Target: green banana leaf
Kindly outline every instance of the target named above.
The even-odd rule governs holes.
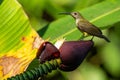
[[[36,54],[38,49],[36,46],[36,42],[35,44],[36,39],[40,40],[39,36],[33,28],[32,30],[31,24],[30,26],[29,20],[27,16],[24,12],[21,6],[17,1],[18,0],[2,0],[0,4],[0,80],[2,79],[2,80],[15,75],[23,72],[31,62],[36,56]],[[42,39],[41,40],[42,42]]]
[[[120,0],[106,0],[108,1],[104,1],[90,7],[79,11],[80,10],[78,10],[85,18],[98,27],[102,29],[106,29],[110,27],[110,25],[112,25],[118,22],[120,22],[120,4],[119,6]],[[71,16],[64,16],[64,17],[57,20],[53,22],[48,25],[46,30],[44,31],[44,35],[43,32],[42,30],[38,31],[40,35],[43,35],[42,37],[45,39],[47,39],[49,36],[50,40],[50,41],[54,42],[60,38],[66,38],[68,40],[78,40],[81,36],[82,35],[80,31],[76,28],[75,21]],[[53,31],[53,33],[50,32]],[[63,15],[58,15],[61,16]]]

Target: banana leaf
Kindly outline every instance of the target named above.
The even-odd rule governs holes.
[[[18,0],[2,0],[0,4],[0,80],[2,79],[2,80],[15,75],[21,73],[26,70],[27,67],[36,56],[36,55],[38,48],[37,46],[36,48],[36,41],[43,41],[36,32],[31,26],[29,22],[29,20],[27,16],[24,12],[21,5],[16,1]]]

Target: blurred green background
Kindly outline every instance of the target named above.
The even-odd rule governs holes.
[[[95,41],[95,45],[91,52],[90,52],[88,56],[80,66],[75,70],[71,72],[65,72],[58,70],[54,71],[46,76],[44,76],[44,79],[47,80],[120,80],[120,40],[120,18],[118,22],[108,26],[104,26],[107,28],[102,32],[111,40],[111,43],[108,43],[99,39],[99,40],[95,38],[94,41]],[[89,7],[100,3],[104,1],[110,1],[114,3],[117,0],[18,0],[27,14],[30,20],[32,27],[39,33],[41,37],[44,37],[43,33],[44,35],[45,33],[41,31],[43,30],[47,30],[47,28],[45,28],[48,24],[60,19],[61,19],[65,16],[58,15],[59,12],[65,12],[80,11],[89,8]],[[31,65],[37,64],[36,60],[35,62],[31,63]],[[58,34],[53,32],[55,31],[51,31],[52,34]],[[102,10],[98,10],[99,12]],[[28,68],[31,69],[31,67]],[[47,39],[46,37],[45,39]]]

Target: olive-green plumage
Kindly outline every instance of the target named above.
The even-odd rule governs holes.
[[[108,42],[110,42],[110,40],[102,34],[101,30],[97,27],[84,18],[79,12],[72,12],[70,13],[61,13],[64,14],[68,14],[72,16],[76,21],[77,28],[81,31],[81,32],[86,33],[90,35],[96,36],[104,39]]]

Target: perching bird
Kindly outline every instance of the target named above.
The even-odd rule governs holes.
[[[94,36],[92,38],[95,36],[105,39],[107,42],[110,42],[110,40],[102,34],[101,30],[97,27],[84,18],[79,12],[72,12],[70,13],[66,12],[64,13],[65,12],[59,14],[67,14],[72,16],[76,21],[77,28],[82,32],[83,32],[83,36],[86,36],[88,34]]]

